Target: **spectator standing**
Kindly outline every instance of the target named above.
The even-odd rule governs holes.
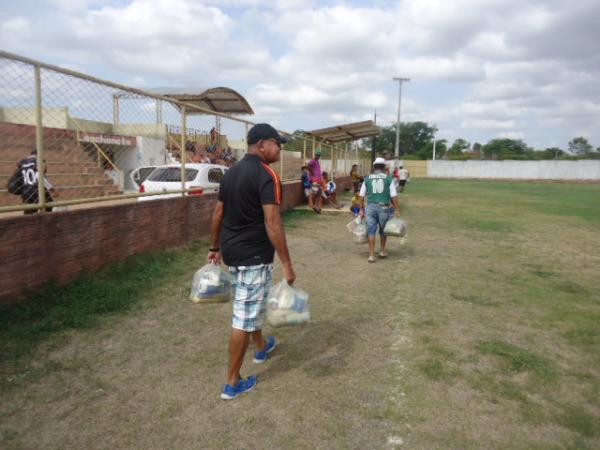
[[[380,249],[379,256],[384,259],[387,255],[386,248],[386,236],[383,230],[390,216],[390,207],[393,203],[395,210],[395,215],[399,218],[399,209],[396,189],[391,177],[386,174],[386,162],[384,158],[379,157],[373,162],[374,171],[370,175],[366,177],[362,186],[359,194],[361,198],[361,217],[366,216],[369,251],[368,262],[375,262],[375,240],[378,229],[380,237]],[[365,209],[364,202],[365,196],[367,199],[367,204]]]
[[[229,363],[226,383],[221,390],[221,399],[228,400],[252,389],[257,384],[257,378],[253,375],[245,379],[241,377],[240,371],[251,336],[257,350],[254,355],[254,363],[263,363],[276,345],[275,337],[270,336],[265,340],[262,334],[262,325],[266,311],[266,302],[272,281],[273,259],[276,250],[282,266],[283,276],[291,286],[296,277],[291,262],[280,212],[282,197],[282,187],[278,174],[268,165],[280,159],[281,144],[288,141],[268,124],[257,124],[250,129],[247,136],[248,152],[241,161],[227,171],[221,182],[218,199],[213,213],[212,226],[212,244],[207,257],[209,262],[219,264],[222,258],[233,278],[234,293],[232,327],[229,342]]]
[[[21,160],[18,164],[17,171],[20,172],[22,183],[21,196],[23,204],[34,204],[39,203],[38,181],[40,177],[37,165],[37,150],[33,149],[28,157]],[[53,201],[53,195],[58,195],[52,185],[44,175],[43,179],[46,204]],[[24,210],[24,214],[33,214],[38,213],[36,209]],[[48,206],[44,209],[48,212],[52,211],[52,207]]]
[[[360,189],[360,186],[363,181],[363,177],[360,176],[358,172],[358,166],[357,164],[353,164],[350,172],[350,176],[352,180],[353,190],[356,191]]]
[[[301,179],[303,192],[307,200],[309,208],[313,208],[313,204],[311,188],[310,175],[308,170],[308,166],[302,166],[301,171],[302,169]]]
[[[322,173],[320,165],[321,149],[317,147],[314,157],[309,161],[308,166],[311,184],[311,188],[313,204],[313,209],[316,213],[320,214],[322,205]]]
[[[218,144],[218,140],[219,134],[216,128],[217,127],[212,127],[209,133],[210,135],[210,141],[211,145],[215,146],[215,149]]]
[[[402,166],[400,166],[398,171],[399,187],[400,192],[404,192],[403,191],[408,179],[410,178],[410,174],[409,171]]]

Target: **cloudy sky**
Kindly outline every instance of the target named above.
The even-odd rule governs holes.
[[[458,137],[483,143],[498,137],[520,138],[535,149],[556,146],[566,149],[569,139],[585,135],[596,148],[600,141],[600,0],[453,0],[349,1],[273,0],[0,0],[0,49],[125,84],[140,87],[167,86],[228,86],[246,96],[256,113],[252,121],[269,121],[284,130],[311,129],[373,118],[376,109],[379,125],[389,125],[397,119],[398,83],[391,80],[396,75],[412,79],[402,87],[402,121],[425,121],[439,128],[438,136],[451,142]]]

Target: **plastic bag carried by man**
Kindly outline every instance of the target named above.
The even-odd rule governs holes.
[[[223,269],[220,265],[210,263],[205,265],[196,272],[193,279],[190,300],[195,303],[217,303],[226,302],[230,299],[231,287],[231,277],[228,272]]]
[[[295,325],[310,321],[310,314],[308,302],[309,295],[303,290],[290,286],[285,279],[272,287],[269,293],[269,298],[267,302],[267,320],[273,326]]]

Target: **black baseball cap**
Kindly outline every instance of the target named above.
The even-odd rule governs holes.
[[[275,128],[274,129],[271,125],[264,123],[254,125],[248,132],[247,137],[247,143],[250,145],[256,144],[259,140],[275,139],[282,144],[287,143],[289,139],[279,134]]]

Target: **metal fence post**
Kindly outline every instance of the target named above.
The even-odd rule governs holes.
[[[44,159],[43,127],[42,116],[42,103],[41,80],[41,68],[39,65],[35,65],[35,86],[36,104],[35,109],[36,131],[36,139],[38,179],[38,213],[44,213],[46,205],[45,184],[44,185],[46,165]]]
[[[181,139],[180,155],[181,169],[181,182],[182,196],[185,196],[185,185],[186,177],[185,171],[186,149],[186,130],[187,126],[186,119],[187,119],[186,114],[186,106],[182,105]]]

